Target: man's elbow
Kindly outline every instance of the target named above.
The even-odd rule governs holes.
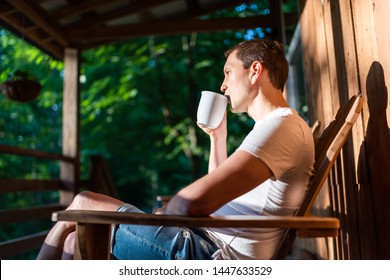
[[[210,198],[200,197],[202,196],[196,195],[191,196],[181,193],[176,194],[168,203],[166,208],[165,214],[178,215],[197,217],[208,216],[215,211],[215,206],[211,200],[210,202]]]
[[[212,213],[211,212],[207,206],[207,204],[196,200],[193,200],[174,197],[171,200],[167,205],[165,209],[164,214],[173,215],[177,215],[197,217],[207,216]]]
[[[208,216],[213,212],[213,206],[209,203],[211,202],[206,201],[192,200],[194,201],[189,201],[188,206],[187,204],[186,215],[188,216],[197,217],[201,217]]]
[[[187,200],[187,205],[186,214],[187,216],[196,217],[206,217],[212,214],[219,207],[208,198],[197,198],[195,199],[191,199]]]

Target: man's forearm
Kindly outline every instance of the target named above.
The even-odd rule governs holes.
[[[211,137],[210,140],[210,155],[208,169],[209,173],[211,172],[218,167],[221,163],[227,159],[227,152],[226,137]]]

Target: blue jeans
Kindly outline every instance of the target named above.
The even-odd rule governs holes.
[[[115,258],[129,260],[171,260],[212,259],[212,256],[218,248],[212,240],[208,236],[207,232],[200,228],[187,228],[156,226],[131,225],[120,224],[114,232],[112,243],[112,253]],[[140,212],[137,208],[127,204],[123,211],[122,206],[117,210],[123,212]]]

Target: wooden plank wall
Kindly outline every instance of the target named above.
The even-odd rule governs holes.
[[[318,119],[323,124],[328,124],[340,105],[345,103],[351,95],[362,94],[365,99],[364,109],[354,128],[328,181],[329,189],[321,193],[314,210],[320,214],[332,214],[339,217],[342,223],[342,229],[337,240],[316,240],[313,244],[303,244],[320,258],[341,259],[390,259],[390,212],[386,204],[390,203],[390,118],[389,93],[387,85],[390,80],[390,57],[388,53],[390,45],[390,34],[387,29],[390,24],[390,0],[307,0],[303,5],[301,17],[302,44],[305,69],[305,79],[311,123]]]

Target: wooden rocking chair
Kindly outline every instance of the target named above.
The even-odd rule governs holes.
[[[164,215],[96,211],[74,210],[55,212],[52,216],[52,221],[76,221],[77,240],[75,250],[75,259],[110,259],[110,236],[112,224],[133,224],[190,227],[242,227],[265,228],[286,228],[286,233],[280,243],[279,249],[274,254],[273,259],[285,259],[297,235],[301,237],[337,237],[340,225],[338,218],[328,217],[318,217],[310,216],[310,210],[339,153],[348,137],[363,105],[362,96],[353,96],[346,105],[340,108],[335,118],[324,131],[316,144],[316,153],[315,172],[310,181],[308,190],[302,203],[295,216],[234,216],[212,217],[195,217]]]

